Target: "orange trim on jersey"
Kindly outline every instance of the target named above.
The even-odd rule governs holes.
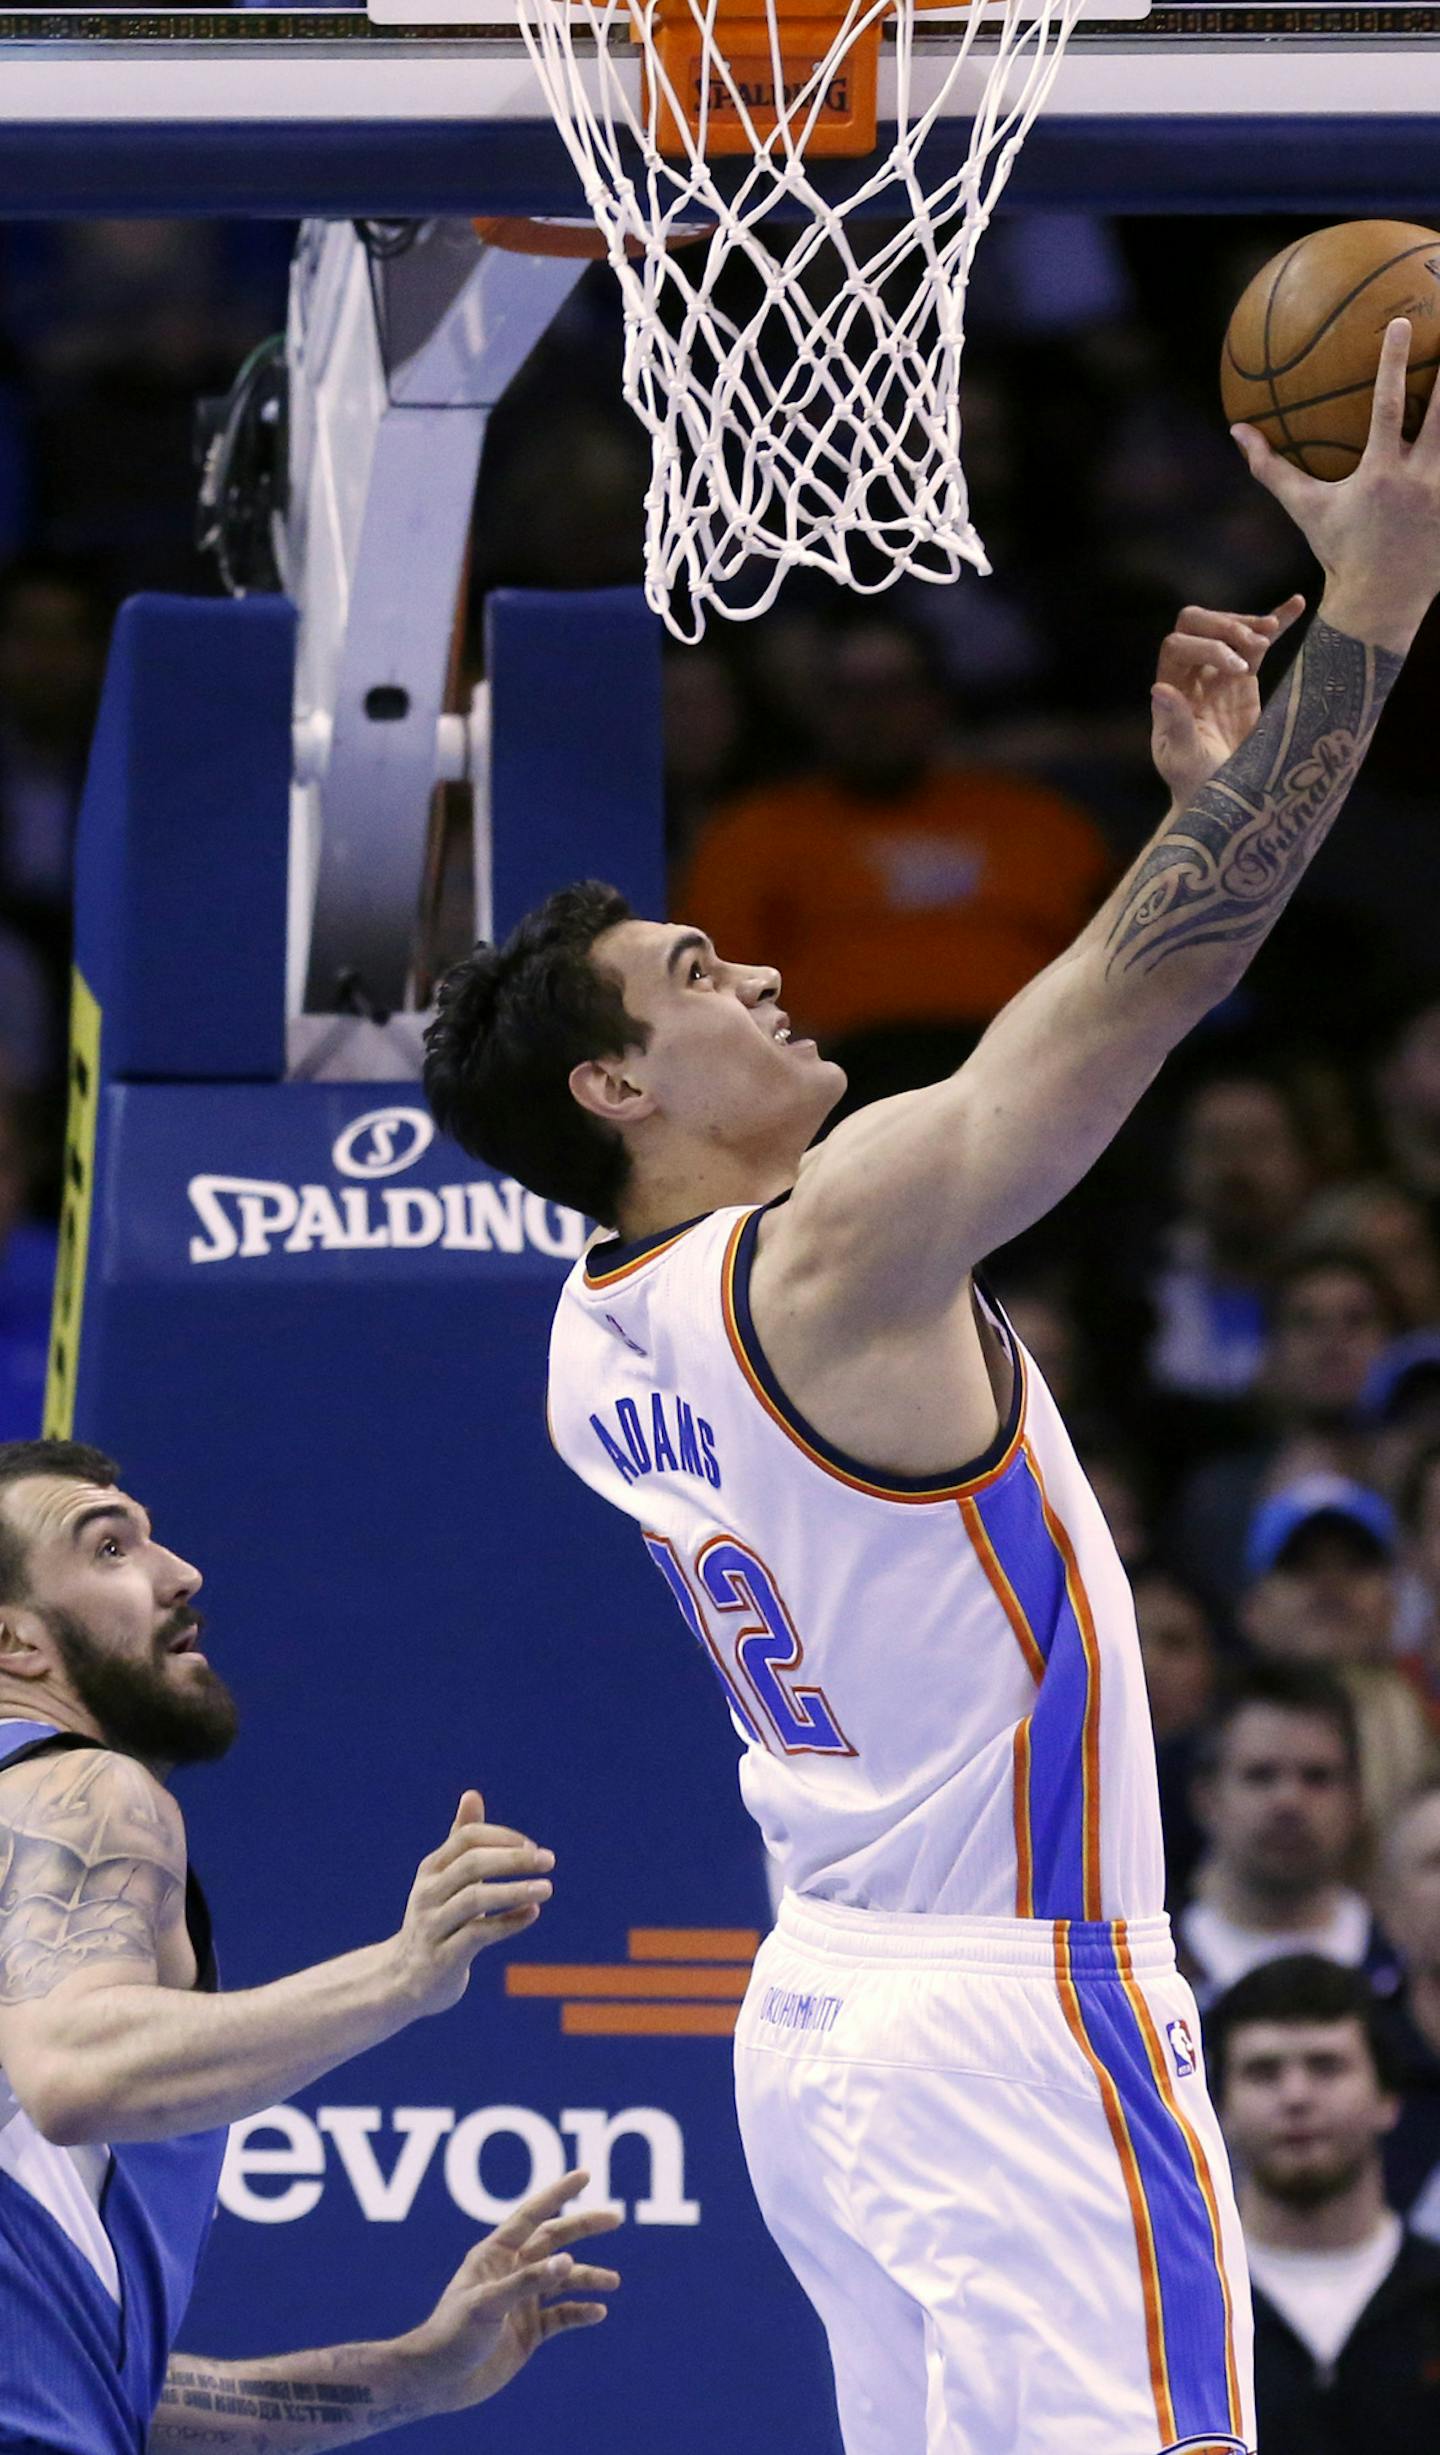
[[[1089,2040],[1069,1958],[1069,1920],[1055,1922],[1055,1977],[1066,2024],[1096,2078],[1106,2119],[1119,2160],[1131,2212],[1140,2271],[1150,2378],[1161,2442],[1167,2445],[1176,2438],[1177,2429],[1165,2347],[1159,2271],[1152,2225],[1138,2160],[1116,2083]]]
[[[903,1505],[931,1506],[938,1502],[958,1501],[988,1488],[1009,1470],[1024,1443],[1028,1390],[1024,1358],[1017,1341],[1013,1345],[1014,1364],[1021,1385],[1015,1428],[1000,1460],[977,1476],[939,1484],[919,1491],[902,1491],[845,1469],[821,1453],[789,1414],[773,1400],[755,1369],[744,1342],[734,1298],[734,1277],[740,1239],[748,1222],[749,1213],[737,1223],[727,1246],[722,1271],[722,1310],[731,1349],[754,1398],[797,1448],[827,1476],[866,1496]]]
[[[1067,1593],[1080,1635],[1087,1665],[1087,1691],[1082,1733],[1083,1833],[1083,1898],[1085,1919],[1098,1922],[1103,1919],[1101,1869],[1100,1755],[1101,1662],[1094,1618],[1070,1535],[1050,1503],[1039,1463],[1027,1440],[1024,1451],[1038,1491],[1046,1526],[1064,1565]]]
[[[1027,1666],[1038,1685],[1045,1677],[1045,1658],[1030,1626],[1028,1619],[991,1541],[981,1513],[973,1497],[964,1496],[957,1503],[970,1541],[1016,1639]]]
[[[1225,2260],[1220,2218],[1207,2153],[1181,2107],[1147,2001],[1134,1974],[1124,1921],[1115,1926],[1115,1949],[1120,1978],[1142,2036],[1158,2092],[1184,2137],[1209,2220],[1225,2315],[1227,2389],[1231,2427],[1237,2437],[1243,2435],[1243,2413],[1234,2341],[1234,2306]]]
[[[592,1277],[587,1266],[583,1273],[585,1287],[597,1291],[609,1288],[628,1279],[669,1252],[702,1222],[697,1220],[667,1237],[638,1256],[610,1271]]]
[[[1017,1862],[1016,1917],[1034,1918],[1033,1855],[1030,1814],[1030,1721],[1027,1717],[1016,1725],[1013,1746],[1014,1778],[1014,1830]]]

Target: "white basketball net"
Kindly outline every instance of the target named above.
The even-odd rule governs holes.
[[[1029,127],[1047,94],[1083,0],[1015,0],[943,22],[947,51],[916,55],[916,0],[852,0],[825,58],[781,107],[773,134],[758,133],[744,92],[716,41],[716,0],[689,0],[705,75],[695,130],[656,56],[657,0],[519,0],[523,35],[623,287],[626,334],[624,393],[653,438],[653,472],[647,497],[646,596],[678,638],[698,638],[709,607],[738,619],[764,612],[792,566],[814,569],[867,593],[909,574],[938,583],[990,566],[971,521],[960,455],[963,312],[971,260]],[[893,26],[895,144],[878,164],[831,163],[854,192],[830,201],[805,153],[825,93],[858,33],[882,20]],[[926,188],[920,153],[963,73],[973,122],[962,167]],[[752,152],[705,161],[708,98],[724,89]],[[786,29],[771,1],[743,45],[750,58],[768,49],[778,95]],[[685,137],[686,159],[662,156],[656,127],[664,106]],[[710,238],[675,246],[695,226],[714,226]],[[648,82],[637,76],[636,46],[650,64]]]

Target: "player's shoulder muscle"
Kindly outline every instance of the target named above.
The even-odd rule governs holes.
[[[158,1936],[183,1898],[186,1862],[183,1822],[177,1807],[154,1777],[133,1759],[97,1747],[37,1757],[0,1774],[0,2005],[34,2000],[102,1962],[131,1962],[137,1978],[154,1971]]]
[[[963,1132],[965,1089],[958,1076],[875,1103],[845,1121],[804,1159],[790,1198],[769,1213],[761,1230],[756,1268],[766,1304],[851,1314],[853,1328],[863,1329],[862,1315],[888,1319],[948,1313],[979,1255],[964,1234],[963,1180],[954,1153]]]

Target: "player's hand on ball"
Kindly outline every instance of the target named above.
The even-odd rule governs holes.
[[[481,1794],[468,1790],[461,1800],[448,1837],[420,1864],[395,1944],[399,1989],[414,2016],[449,2008],[464,1996],[473,1958],[488,1945],[509,1940],[534,1922],[552,1891],[549,1875],[554,1855],[512,1828],[487,1823]]]
[[[1152,696],[1152,757],[1176,808],[1183,808],[1250,735],[1262,709],[1257,674],[1267,652],[1304,612],[1304,599],[1296,594],[1265,616],[1240,615],[1196,607],[1184,608],[1162,645]]]
[[[1413,443],[1404,441],[1407,365],[1413,327],[1404,317],[1390,322],[1383,341],[1366,449],[1351,475],[1335,483],[1312,477],[1274,453],[1256,428],[1241,423],[1232,430],[1252,473],[1273,494],[1301,530],[1327,574],[1324,617],[1350,634],[1403,653],[1440,586],[1440,385],[1435,388]]]
[[[577,2169],[521,2203],[511,2216],[469,2253],[427,2320],[398,2344],[428,2412],[457,2411],[482,2402],[508,2384],[539,2346],[557,2334],[597,2324],[607,2316],[604,2303],[593,2298],[619,2287],[618,2273],[574,2257],[575,2246],[622,2223],[621,2212],[609,2208],[567,2215],[568,2204],[587,2186],[589,2175]]]

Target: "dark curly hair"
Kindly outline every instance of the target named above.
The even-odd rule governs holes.
[[[535,1193],[613,1227],[630,1169],[623,1136],[579,1107],[568,1082],[576,1064],[648,1044],[649,1028],[627,1011],[620,981],[590,955],[596,937],[633,916],[628,902],[610,885],[588,880],[560,890],[524,918],[500,947],[480,942],[440,983],[437,1013],[426,1034],[424,1090],[436,1123],[472,1156],[514,1177]]]
[[[1236,2031],[1255,2024],[1308,2025],[1353,2021],[1362,2029],[1380,2087],[1392,2093],[1402,2084],[1396,2053],[1380,2014],[1374,1990],[1363,1973],[1318,1954],[1303,1952],[1268,1961],[1246,1973],[1214,2002],[1204,2016],[1203,2031],[1212,2094],[1218,2106],[1223,2098]]]

